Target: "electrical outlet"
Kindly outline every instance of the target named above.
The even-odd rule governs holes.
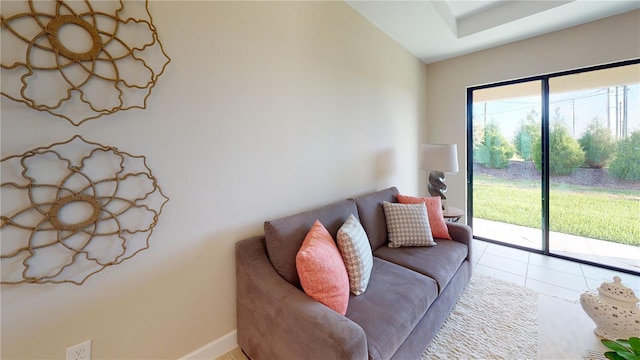
[[[66,360],[91,360],[91,340],[87,341],[73,346],[66,349]]]

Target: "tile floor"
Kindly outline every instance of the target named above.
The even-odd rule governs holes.
[[[640,272],[640,247],[595,239],[588,238],[556,232],[550,232],[550,246],[553,253],[570,257],[575,257],[587,261],[606,264],[616,267]],[[474,235],[498,240],[527,248],[539,248],[541,241],[541,230],[493,221],[474,218]]]
[[[604,281],[612,282],[614,276],[620,276],[624,285],[634,290],[636,294],[640,294],[640,276],[623,273],[566,260],[551,257],[481,241],[473,240],[474,272],[483,274],[522,285],[540,292],[571,300],[578,300],[581,293],[587,290],[596,289]]]
[[[522,285],[542,293],[569,300],[574,303],[554,304],[551,309],[546,310],[547,315],[551,312],[558,310],[558,314],[547,316],[547,320],[561,317],[572,311],[580,315],[588,326],[587,336],[593,337],[590,320],[583,314],[577,302],[581,293],[587,290],[595,289],[604,281],[610,282],[616,275],[621,277],[624,285],[633,289],[636,294],[640,297],[640,276],[627,274],[570,261],[541,255],[525,251],[482,241],[474,240],[473,244],[474,272]],[[248,360],[238,347],[223,355],[215,360]],[[570,359],[560,354],[562,344],[556,344],[557,349],[541,348],[552,356],[541,355],[543,359],[549,358]],[[547,329],[541,328],[538,332],[550,334],[562,327],[555,323]],[[555,336],[547,336],[551,339],[542,339],[540,343],[550,344]],[[559,305],[572,307],[564,310],[558,308]]]

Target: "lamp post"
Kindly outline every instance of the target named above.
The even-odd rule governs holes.
[[[428,179],[428,191],[431,197],[437,196],[441,197],[444,210],[447,211],[446,198],[445,193],[447,189],[445,182],[445,177],[444,173],[457,173],[459,170],[457,155],[457,144],[424,144],[420,146],[419,162],[420,160],[420,169],[426,171],[430,171]]]

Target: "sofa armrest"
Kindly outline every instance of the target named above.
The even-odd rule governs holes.
[[[465,224],[449,222],[446,222],[448,229],[450,235],[453,240],[466,244],[468,248],[467,260],[472,263],[472,239],[473,237],[472,228]]]
[[[237,310],[237,334],[238,344],[251,359],[368,359],[366,335],[359,325],[309,297],[302,291],[280,277],[269,261],[263,237],[256,237],[240,241],[236,244]]]

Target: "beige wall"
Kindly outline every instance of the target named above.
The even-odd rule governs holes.
[[[143,155],[170,199],[151,238],[150,249],[89,279],[84,285],[2,285],[2,358],[65,358],[65,348],[92,338],[94,359],[178,358],[235,330],[235,288],[234,243],[250,235],[262,233],[262,221],[363,193],[395,185],[408,194],[418,192],[417,150],[420,124],[425,123],[426,66],[341,2],[252,2],[152,1],[149,5],[163,45],[172,60],[153,92],[147,110],[131,110],[88,122],[77,128],[64,121],[2,98],[1,149],[3,157],[71,138],[73,134],[135,154]]]
[[[522,41],[427,65],[427,121],[426,138],[428,142],[458,143],[460,164],[466,164],[466,88],[472,86],[606,63],[640,57],[640,11],[634,11],[594,22]],[[462,208],[466,207],[466,165],[461,165],[461,173],[447,176],[446,182],[448,186],[447,198],[452,205]]]

